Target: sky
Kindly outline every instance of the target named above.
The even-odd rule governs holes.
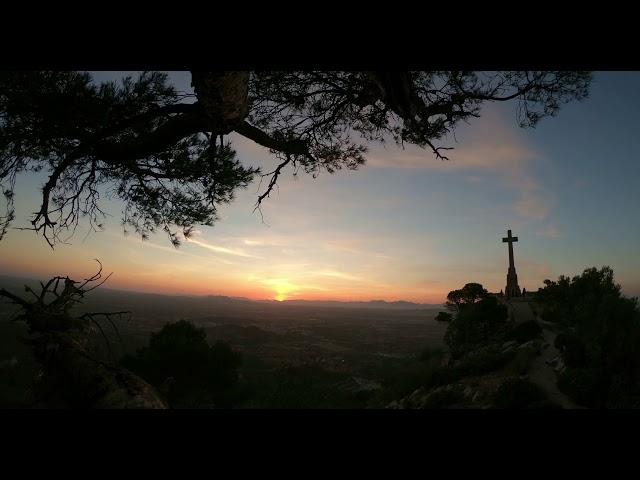
[[[544,119],[534,130],[517,127],[515,104],[485,104],[480,118],[460,127],[444,145],[456,147],[448,153],[450,161],[437,160],[429,151],[409,146],[369,144],[368,163],[357,171],[321,174],[317,179],[301,174],[294,178],[291,170],[280,177],[278,190],[262,204],[263,219],[254,209],[259,187],[257,182],[238,192],[234,203],[220,207],[220,221],[213,227],[199,226],[194,237],[175,250],[162,232],[144,241],[132,234],[125,236],[119,223],[121,205],[115,201],[104,204],[108,213],[104,231],[87,235],[80,228],[69,244],[52,248],[32,232],[12,229],[0,244],[0,274],[43,279],[60,274],[84,278],[94,272],[96,257],[112,275],[106,287],[173,294],[242,296],[253,299],[404,300],[425,303],[442,303],[448,292],[470,282],[481,283],[492,292],[504,289],[508,264],[507,245],[501,241],[509,227],[520,240],[513,246],[520,287],[535,291],[548,278],[581,273],[586,267],[611,265],[626,295],[640,296],[640,213],[640,93],[640,72],[595,72],[589,99],[564,105],[557,117]],[[17,218],[14,227],[27,226],[46,175],[20,176],[16,194]],[[234,134],[230,137],[242,163],[267,168],[276,163],[267,150]],[[178,90],[191,91],[188,72],[169,72]],[[123,72],[95,72],[96,81],[122,78]]]

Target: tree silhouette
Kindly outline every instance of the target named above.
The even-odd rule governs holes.
[[[366,147],[362,142],[394,140],[399,146],[407,143],[430,149],[437,159],[448,159],[440,142],[462,122],[480,115],[480,106],[487,101],[518,101],[520,126],[532,126],[545,116],[555,115],[563,103],[587,97],[591,75],[585,72],[498,72],[480,73],[456,71],[388,72],[303,71],[281,72],[191,72],[195,95],[177,92],[163,72],[143,72],[138,78],[95,84],[87,72],[0,72],[0,185],[6,201],[6,212],[0,216],[0,240],[14,219],[13,196],[17,174],[45,169],[50,174],[43,186],[40,205],[30,224],[52,247],[74,233],[80,218],[87,216],[91,229],[101,229],[100,188],[124,202],[122,221],[125,229],[132,228],[144,238],[158,229],[164,230],[173,244],[179,244],[179,229],[187,238],[195,224],[214,224],[218,206],[232,200],[235,190],[247,186],[256,176],[266,179],[264,190],[257,196],[256,209],[271,194],[285,166],[317,176],[322,170],[331,173],[342,168],[356,169],[365,162]],[[267,148],[279,161],[277,168],[268,172],[243,165],[236,157],[227,136],[233,132]]]
[[[446,305],[448,309],[453,311],[458,312],[467,306],[473,305],[477,303],[487,296],[488,292],[481,284],[475,283],[466,283],[462,289],[453,290],[448,293]]]
[[[161,330],[151,335],[149,345],[138,350],[135,356],[128,356],[123,359],[122,364],[158,388],[165,386],[167,399],[172,407],[181,407],[194,408],[216,404],[225,405],[224,392],[238,382],[237,368],[241,365],[241,355],[231,349],[227,343],[219,341],[211,346],[207,342],[205,330],[185,320],[165,324]]]
[[[54,277],[45,283],[41,282],[39,292],[25,285],[25,290],[31,297],[24,298],[4,289],[0,289],[0,296],[20,308],[13,321],[24,321],[29,327],[29,336],[22,340],[30,346],[42,369],[36,383],[38,397],[47,407],[70,408],[167,408],[166,403],[150,385],[129,371],[116,365],[112,356],[110,343],[101,325],[102,320],[108,322],[119,333],[113,320],[130,312],[88,312],[76,317],[72,312],[74,306],[82,302],[86,294],[103,284],[110,277],[102,278],[102,264],[100,268],[96,274],[80,282],[64,277]],[[106,343],[111,357],[109,363],[101,359],[89,338],[93,328],[99,331]]]
[[[573,277],[560,276],[557,281],[545,280],[545,287],[539,290],[536,299],[542,309],[542,318],[556,323],[556,328],[560,332],[556,338],[556,346],[562,354],[566,368],[561,374],[557,385],[577,403],[594,408],[640,408],[640,354],[638,347],[640,340],[640,313],[637,298],[628,298],[622,294],[620,285],[614,281],[614,271],[608,265],[599,269],[592,267]]]

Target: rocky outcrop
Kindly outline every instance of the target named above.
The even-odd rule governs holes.
[[[102,264],[98,273],[82,282],[76,282],[67,277],[54,277],[46,283],[41,283],[41,291],[37,292],[25,285],[25,290],[33,295],[28,298],[23,298],[4,289],[0,289],[0,295],[21,308],[14,320],[26,322],[29,336],[21,340],[31,346],[34,355],[41,367],[36,379],[36,393],[41,407],[56,408],[104,408],[123,409],[134,408],[157,409],[168,408],[166,403],[153,387],[139,377],[112,362],[101,360],[97,354],[97,348],[91,341],[91,333],[94,328],[102,333],[104,341],[110,346],[98,319],[105,319],[114,326],[112,318],[126,312],[106,312],[86,313],[78,317],[71,314],[72,307],[81,301],[86,294],[102,284]]]
[[[101,361],[96,357],[84,335],[76,332],[55,332],[37,336],[27,341],[32,345],[35,356],[42,368],[36,382],[37,390],[43,406],[54,408],[111,409],[165,409],[169,406],[153,387],[139,377],[124,368]]]

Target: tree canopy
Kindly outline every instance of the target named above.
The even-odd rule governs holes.
[[[285,167],[317,176],[322,171],[332,173],[343,168],[356,169],[365,162],[366,142],[394,140],[398,145],[412,144],[431,150],[436,158],[446,160],[444,140],[462,122],[479,116],[483,102],[517,100],[520,126],[534,126],[541,118],[557,114],[562,104],[587,97],[591,78],[588,72],[517,71],[513,72],[424,71],[398,72],[324,71],[191,72],[194,94],[178,93],[164,72],[144,72],[135,78],[96,84],[88,72],[56,71],[0,72],[0,185],[6,201],[6,211],[0,215],[0,240],[15,217],[13,198],[17,174],[45,170],[50,174],[42,187],[40,206],[30,224],[52,247],[74,233],[80,218],[86,217],[92,230],[102,228],[101,192],[123,201],[122,224],[145,238],[158,229],[165,231],[174,245],[179,244],[179,230],[187,238],[196,224],[212,225],[217,219],[217,206],[231,201],[236,190],[247,186],[255,177],[266,178],[264,190],[257,196],[256,209],[270,195]],[[237,157],[228,138],[232,132],[267,148],[279,160],[276,169],[266,172],[259,167],[244,165]]]
[[[613,270],[606,266],[599,269],[592,267],[573,277],[560,276],[557,281],[545,280],[545,287],[539,290],[537,298],[542,308],[542,318],[556,323],[560,332],[556,338],[556,346],[561,352],[566,367],[559,379],[559,387],[577,403],[594,408],[638,408],[640,404],[640,354],[638,350],[640,339],[640,312],[636,298],[627,298],[622,294],[620,285],[615,283]]]
[[[123,365],[146,380],[151,384],[164,391],[171,406],[192,408],[213,403],[222,404],[227,400],[224,396],[225,391],[236,384],[238,380],[238,368],[242,362],[240,354],[232,350],[227,343],[219,341],[212,345],[208,344],[205,330],[185,320],[165,324],[161,330],[152,334],[148,345],[138,350],[135,356],[128,356],[123,359]]]
[[[468,306],[473,305],[479,302],[487,296],[488,292],[481,284],[475,283],[466,283],[462,289],[453,290],[448,293],[446,305],[448,309],[457,312]]]

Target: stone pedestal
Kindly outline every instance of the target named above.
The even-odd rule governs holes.
[[[513,297],[517,297],[521,296],[521,292],[519,287],[516,273],[515,268],[509,268],[507,275],[507,284],[505,290],[505,295],[510,298]]]

